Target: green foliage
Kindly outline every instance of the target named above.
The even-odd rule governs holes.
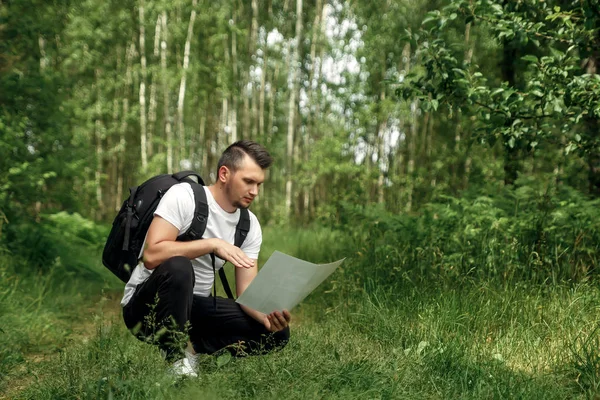
[[[475,278],[497,280],[506,284],[523,280],[535,283],[585,280],[597,276],[598,254],[600,239],[598,200],[589,200],[567,187],[561,187],[554,193],[546,189],[536,187],[534,182],[521,182],[521,187],[515,191],[505,189],[496,196],[482,196],[476,192],[461,198],[441,197],[435,202],[426,205],[418,215],[393,215],[380,208],[348,206],[341,229],[348,231],[351,226],[355,237],[355,253],[358,260],[354,273],[361,282],[374,281],[375,285],[388,285],[392,287],[403,280],[446,279],[451,281]],[[369,274],[363,273],[368,265]]]
[[[598,136],[594,127],[600,117],[600,78],[592,64],[596,62],[591,48],[599,45],[600,17],[589,2],[509,2],[452,0],[446,7],[430,12],[423,22],[423,30],[408,33],[409,40],[420,45],[420,55],[425,70],[425,74],[415,75],[397,90],[397,95],[404,99],[417,98],[425,111],[442,109],[451,114],[459,112],[475,118],[478,141],[488,144],[501,143],[509,154],[517,150],[532,151],[541,146],[546,152],[548,147],[557,146],[567,154],[575,152],[589,160],[594,172],[599,148]],[[472,25],[481,32],[489,32],[496,40],[502,55],[500,80],[485,67],[464,58],[468,51],[449,32],[460,28],[461,23]],[[595,171],[590,177],[590,188],[596,186],[597,179]]]
[[[13,254],[15,258],[23,260],[27,273],[50,273],[56,276],[62,275],[66,278],[81,278],[96,280],[110,279],[110,273],[96,267],[100,261],[100,254],[108,234],[108,227],[97,224],[77,214],[69,214],[65,212],[61,212],[54,214],[42,215],[39,223],[25,221],[21,223],[9,223],[4,226],[4,233],[1,242],[9,252]]]

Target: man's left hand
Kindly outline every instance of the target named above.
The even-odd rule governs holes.
[[[275,311],[265,316],[263,323],[266,329],[271,332],[277,332],[282,330],[288,327],[291,320],[291,314],[286,310],[281,311]]]

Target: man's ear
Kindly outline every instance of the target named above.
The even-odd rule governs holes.
[[[218,171],[218,175],[217,180],[221,182],[222,183],[226,183],[230,177],[231,175],[231,171],[225,166],[221,166]]]

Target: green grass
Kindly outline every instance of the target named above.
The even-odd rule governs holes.
[[[91,314],[97,307],[96,303],[104,291],[111,292],[115,290],[115,279],[98,265],[90,268],[96,273],[80,277],[58,264],[51,265],[46,273],[30,268],[17,258],[4,254],[0,259],[0,393],[14,386],[14,382],[31,373],[26,370],[29,360],[41,360],[65,349],[72,338],[86,336]]]
[[[156,349],[137,340],[125,329],[119,315],[105,316],[98,305],[93,316],[86,301],[65,303],[72,309],[65,316],[95,327],[84,340],[48,341],[53,348],[42,361],[21,361],[16,364],[29,379],[26,387],[10,393],[11,397],[27,399],[235,399],[246,398],[269,399],[467,399],[498,398],[549,399],[594,398],[600,395],[600,345],[598,337],[600,318],[600,289],[591,284],[543,286],[526,284],[502,285],[480,281],[413,283],[407,280],[392,282],[387,286],[355,282],[355,274],[346,274],[346,270],[367,269],[360,259],[352,259],[293,312],[292,341],[282,351],[265,356],[236,359],[202,355],[199,378],[174,382],[167,372],[168,367]],[[329,261],[339,257],[342,250],[339,237],[324,230],[300,233],[266,229],[264,251],[275,248],[314,261]],[[38,312],[53,310],[45,321],[59,324],[55,331],[68,330],[69,321],[60,326],[61,315],[55,307],[61,296],[54,292],[53,299],[43,292]],[[21,318],[15,307],[8,312],[16,322]]]

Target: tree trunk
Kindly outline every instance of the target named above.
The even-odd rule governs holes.
[[[161,55],[161,69],[163,93],[163,119],[165,135],[164,135],[167,147],[167,170],[169,174],[173,173],[174,166],[173,159],[173,143],[171,123],[169,99],[168,73],[167,66],[167,46],[168,42],[167,19],[167,15],[166,11],[163,11],[162,16],[162,26]]]
[[[120,209],[123,198],[123,192],[125,169],[125,157],[127,146],[126,136],[128,128],[129,106],[129,98],[133,84],[132,71],[133,60],[135,53],[135,41],[133,40],[126,50],[126,57],[125,89],[122,102],[122,115],[120,127],[119,151],[117,154],[118,174],[116,196],[114,204],[115,212]]]
[[[153,71],[150,86],[150,94],[148,118],[148,156],[150,159],[153,155],[154,145],[154,137],[157,115],[156,116],[157,104],[157,81],[158,79],[156,70]],[[153,52],[154,60],[159,61],[160,59],[160,49],[161,27],[161,16],[159,15],[156,22],[155,31],[154,50]]]
[[[588,183],[589,193],[595,197],[600,197],[600,152],[598,149],[598,145],[591,145],[586,152],[586,160],[588,167]],[[595,46],[593,53],[588,57],[586,65],[586,74],[595,75],[598,73],[598,64],[600,61],[600,52]],[[600,131],[600,124],[597,117],[595,117],[593,113],[589,113],[585,120],[590,137],[596,137]],[[597,42],[600,42],[600,33]]]
[[[101,118],[102,112],[100,82],[101,70],[96,68],[95,72],[97,96],[96,101],[95,119],[94,126],[94,134],[96,142],[96,162],[95,177],[96,199],[97,204],[96,213],[96,219],[101,221],[104,217],[104,212],[105,208],[104,203],[102,187],[102,182],[104,154],[102,142],[103,140],[103,128]]]
[[[274,125],[275,109],[275,105],[276,87],[278,87],[280,78],[280,69],[281,63],[276,61],[271,81],[269,93],[269,115],[267,131],[267,136],[266,140],[267,144],[271,144]],[[290,54],[290,42],[288,39],[286,42],[286,56],[285,65],[289,66]],[[285,0],[283,10],[284,15],[286,15],[288,11],[289,5],[289,0]]]
[[[221,81],[222,91],[222,98],[220,126],[220,131],[223,137],[224,136],[228,135],[230,127],[228,126],[229,118],[229,97],[231,93],[231,88],[232,82],[226,81]],[[223,37],[224,63],[226,69],[230,64],[230,50],[228,41],[227,37]]]
[[[316,115],[314,111],[314,91],[318,86],[318,65],[316,57],[317,51],[317,47],[321,48],[320,41],[322,26],[323,5],[322,0],[317,0],[315,8],[315,17],[313,22],[310,55],[311,69],[307,94],[309,114],[308,120],[306,124],[306,130],[304,134],[303,149],[303,162],[308,164],[309,158],[309,148],[311,139],[316,140]],[[314,184],[309,187],[304,188],[304,207],[306,219],[310,219],[312,215],[311,202],[311,193],[313,190]]]
[[[265,130],[265,97],[266,83],[268,64],[268,46],[266,43],[264,47],[263,58],[263,65],[261,71],[261,78],[259,98],[258,123],[258,136],[261,138],[258,140],[263,140],[266,133]]]
[[[379,172],[377,185],[378,199],[378,203],[381,204],[384,202],[384,186],[385,174],[387,167],[385,153],[385,137],[387,130],[387,113],[385,109],[385,101],[386,97],[384,80],[386,75],[386,54],[383,53],[381,69],[380,89],[377,120],[378,120],[377,134],[378,160],[378,172]]]
[[[147,146],[146,106],[146,76],[147,74],[145,48],[144,5],[144,0],[139,0],[139,45],[141,65],[140,92],[139,90],[140,116],[140,147],[141,153],[142,171],[146,172],[148,163]]]
[[[506,138],[504,145],[504,181],[505,185],[514,185],[517,178],[520,167],[518,146],[516,142],[512,148],[508,142],[508,138]],[[502,76],[503,80],[508,82],[509,87],[516,87],[516,73],[514,63],[518,56],[518,52],[514,43],[505,41],[503,51],[503,58],[501,66]],[[507,118],[506,125],[511,126],[513,121]]]
[[[316,104],[315,109],[315,119],[320,121],[321,115],[321,110],[322,92],[320,89],[319,83],[322,79],[323,73],[323,63],[325,51],[325,45],[320,45],[318,70],[316,74],[316,84],[317,82],[316,91],[317,94],[315,100]],[[322,6],[321,29],[320,33],[319,38],[322,38],[326,36],[327,23],[327,15],[328,7]],[[332,134],[328,130],[325,132],[325,136]]]
[[[39,34],[38,38],[38,42],[40,54],[40,71],[42,72],[47,68],[48,64],[48,60],[47,55],[45,49],[45,44],[46,42],[43,36]]]
[[[410,135],[407,135],[408,145],[407,168],[407,186],[406,184],[407,199],[405,208],[406,212],[412,212],[414,185],[415,178],[414,174],[415,168],[416,144],[418,129],[418,122],[417,113],[418,105],[416,101],[411,102],[411,124]]]
[[[232,18],[233,24],[232,34],[231,57],[232,63],[233,77],[232,88],[235,88],[231,92],[232,99],[231,118],[231,138],[230,143],[234,143],[238,140],[237,123],[238,101],[240,93],[239,88],[238,60],[237,53],[237,35],[235,30],[236,16],[236,10],[234,10]],[[235,90],[236,87],[239,90]]]
[[[466,45],[465,58],[465,63],[467,66],[471,64],[474,51],[474,42],[470,39],[471,23],[467,23],[465,29],[465,41]],[[467,146],[464,151],[463,160],[464,158],[462,184],[462,189],[466,189],[468,185],[469,179],[470,171],[472,160],[470,156],[469,151],[470,146]],[[469,130],[466,132],[467,140],[470,135],[470,126],[466,128]]]
[[[292,76],[292,87],[289,99],[288,108],[287,152],[286,191],[286,212],[289,218],[291,214],[292,195],[293,159],[294,135],[295,121],[296,101],[298,88],[299,72],[298,62],[301,49],[302,39],[302,0],[297,0],[296,5],[296,32],[294,41],[295,45],[293,56],[290,65],[290,72]]]
[[[206,112],[203,112],[200,118],[199,124],[198,147],[197,145],[198,151],[198,156],[200,156],[200,160],[199,165],[201,167],[201,171],[205,171],[205,166],[203,165],[204,157],[205,153],[208,151],[208,147],[206,143]],[[196,168],[195,164],[193,168]],[[201,155],[199,154],[201,150]]]
[[[192,0],[192,9],[188,26],[187,35],[185,44],[181,79],[180,84],[177,108],[177,115],[178,119],[177,126],[177,134],[179,141],[179,158],[178,162],[181,162],[185,154],[185,137],[184,114],[184,107],[186,87],[186,83],[187,71],[189,67],[190,49],[196,15],[197,0]]]
[[[259,18],[258,0],[252,0],[252,21],[249,48],[249,60],[252,60],[256,54],[256,50],[258,46],[258,16]],[[252,83],[251,88],[252,109],[250,117],[251,121],[250,139],[257,140],[259,128],[258,127],[258,97],[259,95],[253,79],[249,79]],[[253,65],[252,61],[250,61],[250,67]],[[249,72],[247,76],[250,76]]]

